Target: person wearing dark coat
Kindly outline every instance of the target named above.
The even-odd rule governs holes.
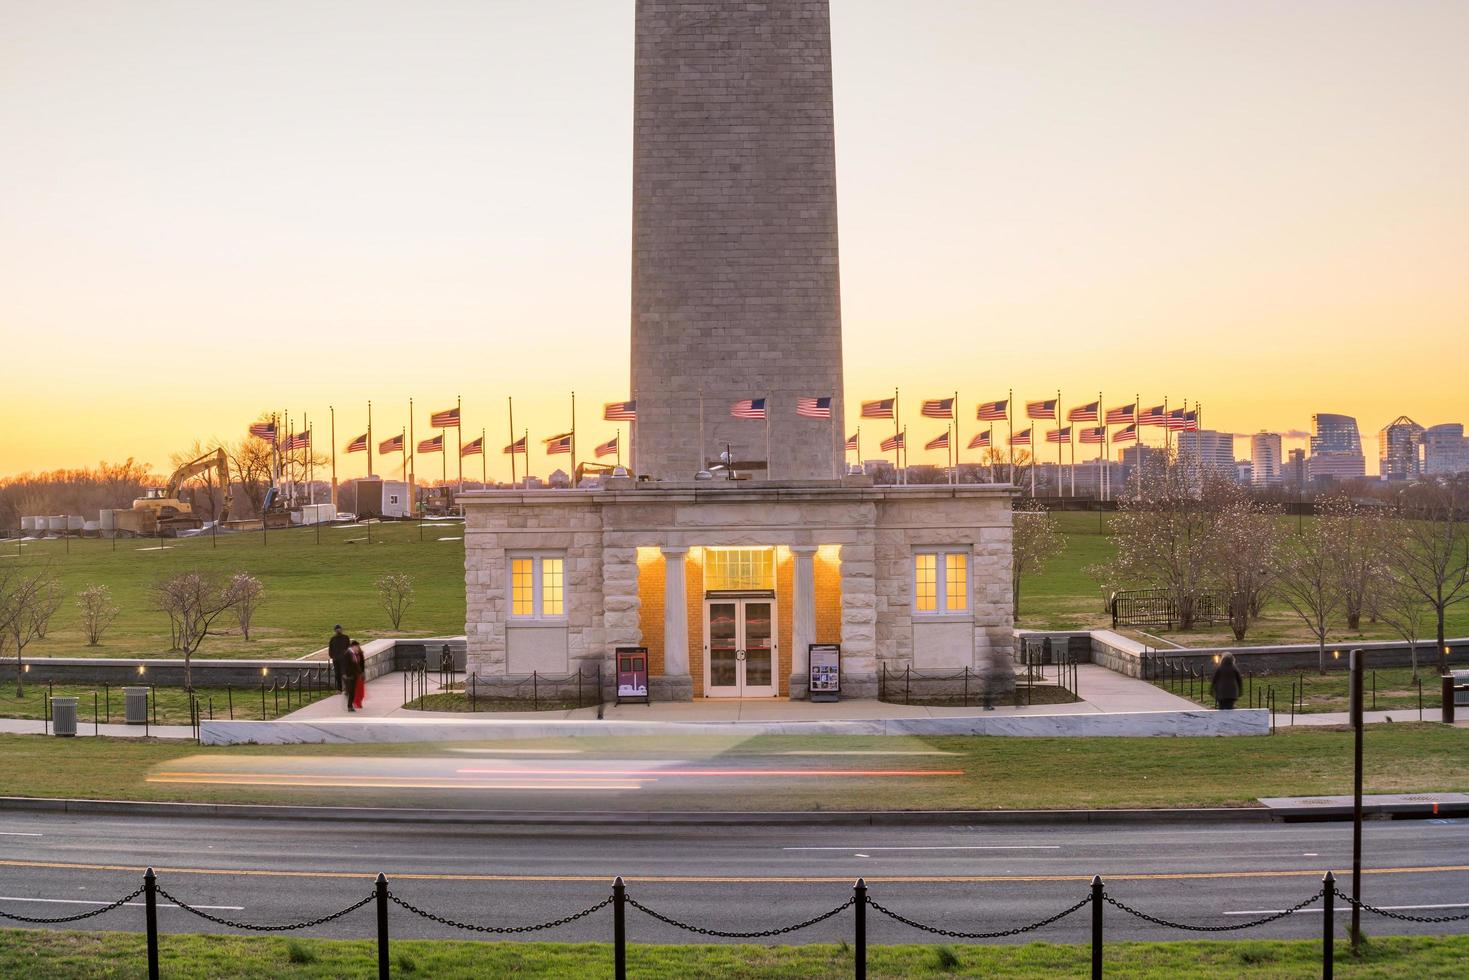
[[[346,698],[347,710],[352,713],[356,710],[355,705],[360,704],[362,675],[366,671],[360,656],[360,648],[353,642],[342,660],[341,667],[342,688]]]
[[[345,634],[341,625],[337,623],[328,644],[328,654],[332,665],[335,688],[339,691],[343,691],[343,661],[347,658],[351,641],[350,637]]]
[[[1219,710],[1231,710],[1242,693],[1244,685],[1242,676],[1236,665],[1235,656],[1231,653],[1225,653],[1214,673],[1211,682],[1211,689]]]

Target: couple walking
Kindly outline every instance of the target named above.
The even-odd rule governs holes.
[[[341,625],[336,624],[328,645],[328,654],[332,664],[337,689],[345,694],[348,712],[352,712],[362,707],[365,696],[365,658],[361,644],[346,635]]]

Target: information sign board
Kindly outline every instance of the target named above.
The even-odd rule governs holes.
[[[616,700],[619,704],[628,701],[638,701],[649,704],[648,683],[648,660],[646,647],[615,647],[617,694]]]
[[[809,666],[809,676],[808,697],[811,702],[834,702],[839,700],[840,690],[840,644],[810,644],[808,648]]]

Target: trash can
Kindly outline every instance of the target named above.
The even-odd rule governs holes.
[[[125,697],[125,722],[129,725],[145,725],[148,721],[148,706],[149,688],[145,687],[125,687],[124,691]]]
[[[1452,680],[1454,695],[1453,700],[1455,705],[1469,707],[1469,670],[1455,670],[1450,672]]]
[[[53,734],[59,737],[74,737],[77,732],[77,711],[78,699],[74,696],[52,696],[51,703]]]

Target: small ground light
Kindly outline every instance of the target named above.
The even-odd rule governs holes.
[[[1339,659],[1340,655],[1340,651],[1339,650],[1337,651],[1333,651],[1333,658],[1335,659]]]
[[[140,664],[137,669],[138,675],[143,675],[145,672],[145,666]]]
[[[1221,657],[1217,654],[1213,656],[1213,662],[1217,664],[1221,663]]]

